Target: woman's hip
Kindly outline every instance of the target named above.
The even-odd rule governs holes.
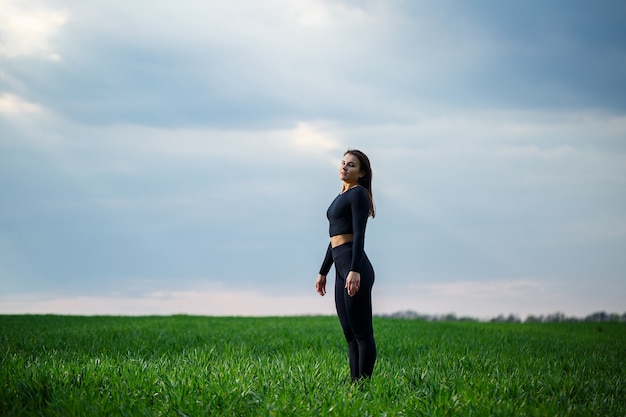
[[[337,275],[341,278],[345,279],[350,271],[352,260],[352,243],[347,243],[331,249]],[[372,283],[374,278],[374,272],[373,267],[366,253],[364,253],[360,269],[361,279],[366,279],[371,277]]]

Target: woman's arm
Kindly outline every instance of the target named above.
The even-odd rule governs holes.
[[[366,225],[369,215],[370,201],[368,191],[363,187],[357,187],[359,188],[353,191],[351,202],[352,225],[354,240],[353,239],[352,257],[350,271],[360,272],[362,262],[365,256],[364,247]]]
[[[326,277],[333,263],[332,252],[332,248],[330,243],[329,243],[327,251],[315,284],[316,292],[322,296],[326,295]]]
[[[352,219],[352,226],[354,238],[352,252],[352,258],[350,270],[346,279],[346,288],[349,296],[353,296],[360,290],[360,270],[362,262],[365,256],[364,245],[367,220],[369,216],[370,202],[369,194],[365,188],[359,186],[359,190],[355,190],[351,203]]]
[[[332,252],[332,248],[330,243],[329,243],[324,260],[320,269],[319,274],[322,275],[326,276],[330,270],[331,267],[333,263]]]

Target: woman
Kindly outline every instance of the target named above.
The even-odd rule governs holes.
[[[374,217],[375,213],[371,188],[372,172],[368,157],[360,150],[349,150],[344,154],[339,172],[342,183],[342,190],[328,208],[327,215],[329,220],[330,242],[315,285],[317,293],[323,296],[326,292],[326,277],[333,263],[335,264],[336,279],[335,286],[335,301],[337,312],[348,346],[351,377],[354,382],[371,376],[376,360],[376,346],[373,333],[371,292],[374,281],[374,270],[364,251],[364,243],[366,224],[369,216]]]

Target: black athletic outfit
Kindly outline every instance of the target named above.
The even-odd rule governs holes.
[[[330,236],[345,234],[353,234],[354,238],[353,242],[346,243],[333,248],[329,245],[326,255],[320,270],[320,275],[327,275],[333,263],[335,264],[336,277],[335,288],[335,302],[338,316],[348,345],[351,376],[353,380],[369,377],[372,373],[376,359],[376,348],[372,323],[372,308],[371,293],[374,282],[374,271],[371,264],[364,251],[364,239],[367,220],[369,216],[370,200],[368,191],[363,186],[357,186],[337,196],[328,209],[327,213]],[[351,271],[360,272],[360,288],[353,297],[349,296],[345,287],[347,275]]]

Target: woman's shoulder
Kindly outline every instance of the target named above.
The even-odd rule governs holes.
[[[369,193],[367,189],[363,186],[361,185],[357,185],[357,186],[351,189],[351,194],[350,196],[351,200],[355,200],[355,199],[360,201],[363,200],[367,200],[369,203]]]

